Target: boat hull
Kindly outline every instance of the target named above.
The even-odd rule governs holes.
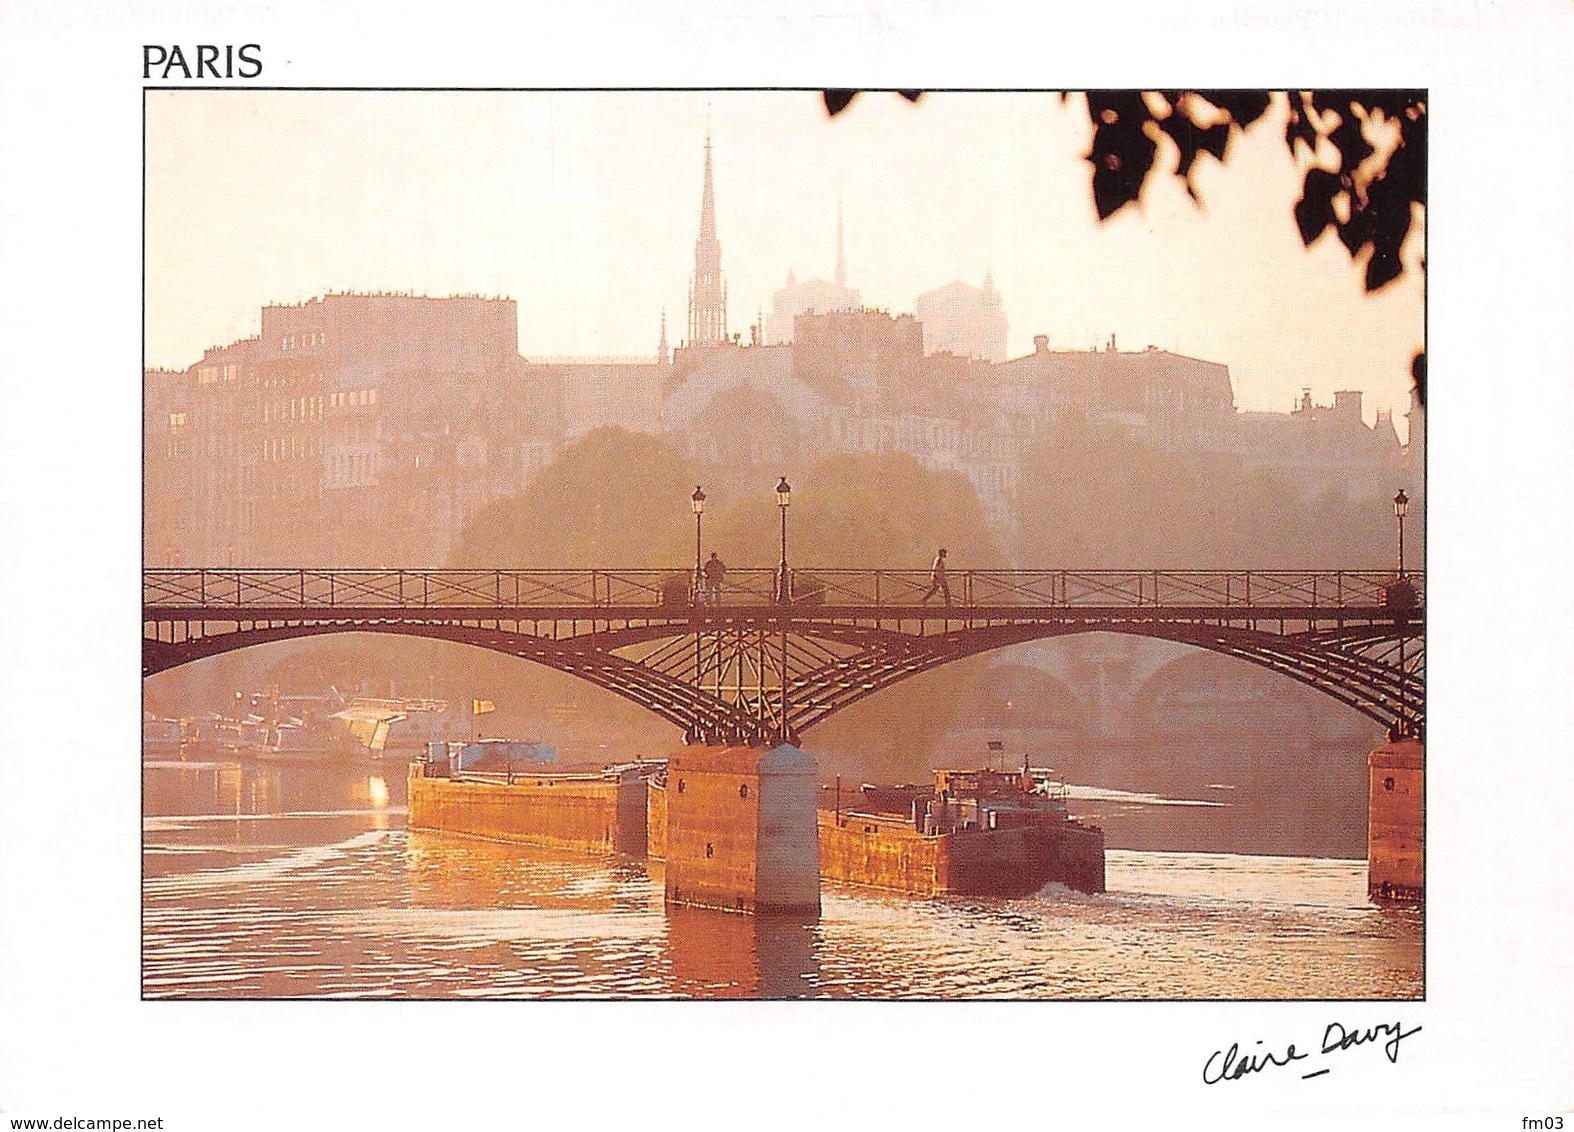
[[[991,830],[962,830],[936,835],[921,834],[910,822],[890,817],[850,813],[838,815],[821,811],[819,821],[821,873],[824,879],[926,896],[967,895],[1021,898],[1039,891],[1047,884],[1058,883],[1080,892],[1105,892],[1103,833],[1099,829],[1067,821],[1060,827],[1027,827]]]

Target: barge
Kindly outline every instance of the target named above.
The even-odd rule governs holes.
[[[865,885],[925,897],[952,895],[1025,897],[1054,882],[1089,894],[1105,891],[1103,831],[1069,816],[1064,788],[1037,779],[1029,772],[940,770],[932,786],[864,788],[848,807],[816,808],[813,759],[793,747],[688,748],[668,758],[599,769],[567,770],[541,761],[494,761],[501,747],[467,759],[464,744],[432,743],[425,757],[410,764],[408,826],[559,849],[643,855],[662,863],[667,901],[746,911],[817,908],[819,880]]]
[[[462,769],[458,752],[450,757],[446,743],[432,743],[427,757],[410,763],[407,822],[409,829],[439,831],[569,851],[644,855],[646,848],[646,780],[650,769],[640,763],[582,771],[561,770],[549,762],[509,761],[504,769]]]
[[[1064,787],[1037,779],[1025,767],[1021,774],[984,770],[936,770],[933,786],[863,787],[845,809],[837,796],[832,807],[818,812],[820,869],[823,879],[899,891],[919,896],[952,895],[1024,897],[1053,882],[1086,893],[1105,892],[1104,837],[1101,829],[1070,817]]]

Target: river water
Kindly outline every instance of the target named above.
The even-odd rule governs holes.
[[[1367,904],[1364,860],[1111,847],[1107,855],[1108,893],[1090,897],[1053,885],[1027,899],[920,899],[827,883],[819,918],[754,917],[663,906],[660,864],[641,859],[579,856],[404,829],[404,765],[274,766],[189,760],[144,762],[143,994],[149,998],[831,997],[846,998],[1396,999],[1422,996],[1422,913]],[[1147,823],[1149,844],[1184,815],[1177,845],[1187,845],[1212,825],[1225,829],[1230,805],[1188,806],[1090,787],[1073,790],[1073,812],[1117,828]]]

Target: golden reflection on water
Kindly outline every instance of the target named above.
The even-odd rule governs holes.
[[[363,769],[149,767],[144,828],[144,994],[150,997],[265,997],[1096,998],[1403,998],[1421,995],[1421,916],[1413,910],[1382,911],[1365,903],[1364,862],[1220,854],[1109,852],[1107,895],[1088,896],[1052,886],[1025,900],[923,899],[827,884],[819,918],[752,916],[663,905],[661,863],[626,857],[581,855],[402,829],[404,779]]]
[[[818,917],[780,913],[746,915],[708,909],[676,906],[666,909],[668,954],[673,982],[673,994],[682,997],[747,998],[795,998],[815,994],[818,981],[817,939]]]

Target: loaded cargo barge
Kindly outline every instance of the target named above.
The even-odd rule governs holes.
[[[1037,779],[1029,772],[937,770],[933,786],[865,787],[843,805],[816,807],[812,759],[791,747],[686,750],[665,760],[567,772],[550,763],[485,760],[467,764],[434,742],[427,758],[410,765],[409,827],[561,849],[641,855],[664,862],[668,901],[744,910],[819,904],[815,878],[931,897],[950,895],[1025,897],[1054,882],[1089,894],[1105,891],[1103,832],[1068,815],[1064,788]]]
[[[646,780],[652,768],[641,763],[581,771],[563,771],[551,762],[506,761],[501,768],[487,761],[472,769],[462,769],[457,760],[434,753],[409,764],[408,823],[409,829],[446,832],[563,850],[598,853],[613,852],[642,855],[646,852]]]
[[[1070,817],[1064,787],[1037,780],[1026,769],[1020,774],[981,770],[937,770],[933,786],[863,787],[847,809],[836,796],[832,809],[819,811],[820,872],[824,879],[894,890],[920,896],[951,895],[1026,896],[1053,882],[1086,893],[1105,892],[1104,837],[1101,829]]]

